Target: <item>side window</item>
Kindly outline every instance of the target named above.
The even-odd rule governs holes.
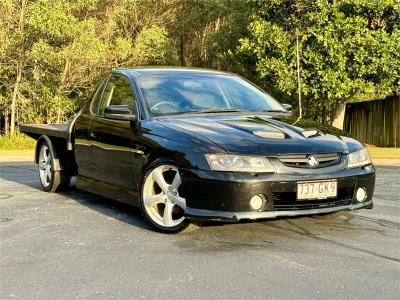
[[[100,83],[95,91],[95,92],[90,105],[90,112],[93,114],[98,114],[99,107],[102,94],[102,92],[107,81],[108,75],[107,75]]]
[[[105,108],[110,105],[128,105],[128,106],[132,112],[136,113],[136,102],[135,97],[128,79],[124,76],[119,74],[113,74],[109,80],[105,88],[103,95],[99,112],[99,115],[103,115]]]

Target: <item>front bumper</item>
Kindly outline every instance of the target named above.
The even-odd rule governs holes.
[[[373,206],[372,199],[375,183],[375,168],[371,165],[363,168],[347,169],[331,169],[327,172],[316,172],[292,174],[255,174],[220,172],[197,170],[182,170],[182,194],[186,199],[186,207],[185,214],[189,219],[234,222],[246,219],[268,219],[280,217],[289,217],[330,213],[345,210],[353,210],[363,208],[369,208]],[[336,179],[338,184],[338,197],[322,200],[296,201],[297,181],[318,180]],[[257,194],[264,194],[267,201],[260,210],[253,210],[250,206],[250,198]],[[367,191],[367,199],[360,204],[355,198],[355,194],[358,187],[364,187]]]

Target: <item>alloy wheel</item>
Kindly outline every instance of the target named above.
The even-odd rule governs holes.
[[[144,209],[153,222],[163,227],[171,228],[180,224],[185,220],[184,213],[186,206],[186,200],[179,195],[179,187],[181,184],[181,178],[177,168],[171,165],[161,165],[151,171],[146,178],[144,183],[142,197]]]
[[[42,146],[39,153],[39,163],[38,165],[39,169],[39,173],[41,182],[44,187],[48,187],[51,183],[52,179],[52,161],[49,147],[46,145],[42,145]]]

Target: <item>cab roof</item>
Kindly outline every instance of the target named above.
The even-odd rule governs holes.
[[[184,74],[188,75],[193,74],[191,75],[197,74],[228,75],[234,75],[225,72],[208,69],[198,68],[176,67],[139,67],[135,68],[120,68],[115,70],[129,75],[135,77],[145,75],[173,75]]]

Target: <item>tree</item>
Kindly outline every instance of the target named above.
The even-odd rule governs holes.
[[[304,106],[307,115],[324,122],[331,123],[338,111],[348,101],[370,98],[380,98],[398,91],[400,84],[399,80],[400,46],[398,42],[400,30],[400,2],[392,0],[374,0],[370,1],[354,0],[333,1],[319,0],[311,1],[276,0],[272,1],[258,1],[259,9],[249,27],[250,35],[242,40],[238,52],[239,56],[249,55],[254,59],[258,78],[275,94],[293,101],[296,93],[296,34],[299,35],[301,54],[301,66],[302,92],[305,101]]]
[[[153,27],[145,28],[136,36],[132,53],[137,65],[176,65],[178,60],[177,51],[165,28],[153,25]]]
[[[248,19],[253,5],[250,1],[236,0],[178,0],[177,5],[178,9],[176,21],[167,27],[170,33],[171,38],[174,39],[179,53],[179,64],[182,66],[189,66],[206,67],[220,69],[235,69],[236,61],[233,61],[230,54],[238,45],[239,38],[244,36],[247,31]]]
[[[9,130],[12,134],[15,130],[16,112],[18,98],[20,93],[20,87],[23,75],[23,71],[25,62],[25,57],[24,57],[27,41],[25,33],[25,12],[27,4],[27,0],[14,1],[10,0],[2,0],[0,3],[0,12],[2,17],[0,21],[0,39],[1,67],[0,71],[1,85],[3,90],[2,103],[6,108],[6,118],[5,123],[7,124],[5,130],[7,134]],[[8,119],[10,114],[10,121]]]
[[[20,122],[29,123],[45,122],[49,123],[66,121],[80,105],[96,81],[107,71],[129,62],[132,55],[132,42],[122,37],[114,21],[125,7],[126,2],[116,1],[109,1],[106,6],[104,1],[85,0],[73,1],[50,0],[22,1],[2,0],[0,8],[2,14],[0,36],[2,42],[0,48],[1,70],[0,101],[5,119],[6,132],[13,132],[15,124]]]
[[[34,41],[28,53],[30,66],[27,72],[35,79],[29,83],[35,87],[35,91],[39,91],[39,97],[49,100],[41,92],[50,93],[52,101],[46,101],[39,104],[46,113],[46,122],[58,122],[65,121],[65,117],[74,110],[77,104],[74,100],[74,95],[79,95],[107,69],[109,62],[109,42],[105,39],[98,37],[96,30],[99,26],[100,21],[89,15],[94,9],[94,1],[84,1],[68,2],[61,0],[38,0],[28,7],[27,23]],[[29,98],[34,99],[36,95],[29,92]]]

